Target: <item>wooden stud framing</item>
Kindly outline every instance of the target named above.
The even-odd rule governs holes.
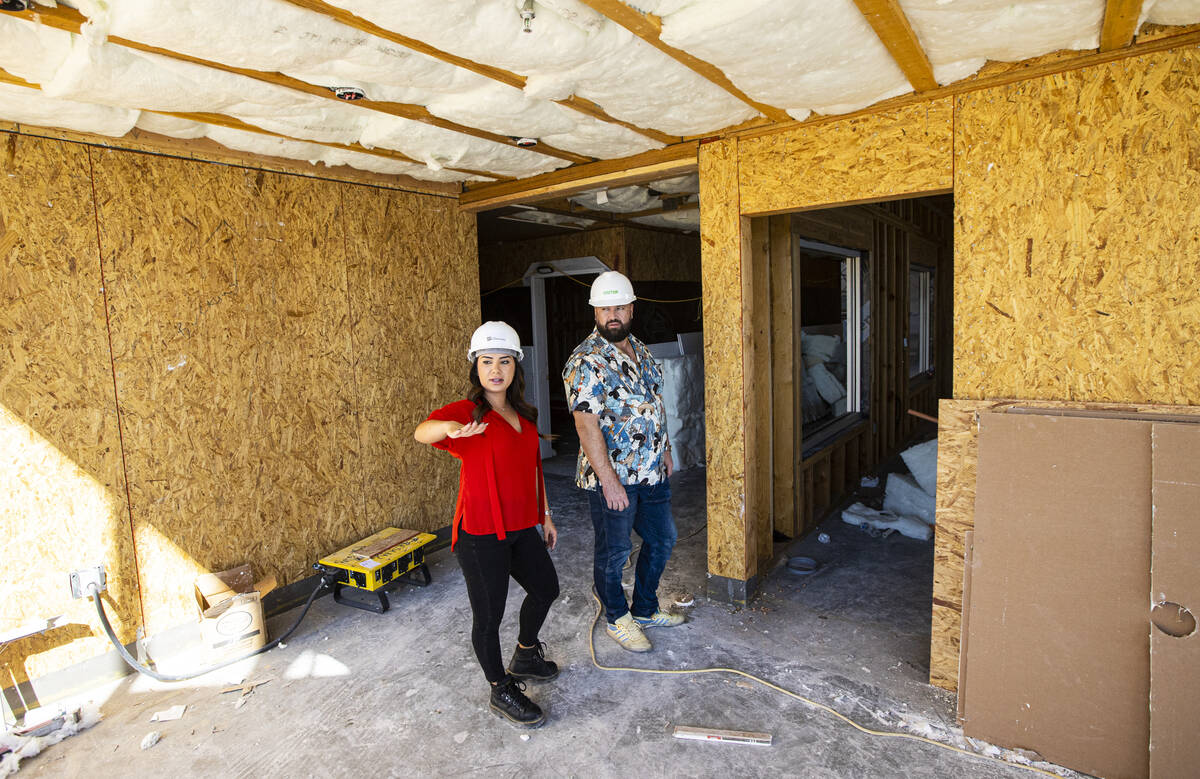
[[[460,205],[465,211],[477,212],[517,203],[528,204],[551,198],[563,197],[590,189],[615,186],[690,173],[697,169],[697,142],[676,145],[617,160],[606,160],[547,173],[508,183],[483,185],[466,190],[460,197]]]
[[[773,532],[772,477],[773,470],[772,419],[773,400],[771,324],[770,261],[771,240],[768,219],[751,219],[751,251],[748,262],[743,266],[743,326],[744,392],[748,439],[746,468],[748,489],[747,508],[755,537],[758,562],[769,560],[772,555]]]
[[[791,245],[791,225],[789,216],[769,217],[769,260],[771,311],[770,323],[772,404],[771,419],[773,475],[772,498],[772,512],[774,528],[791,537],[798,535],[801,521],[798,482],[800,474],[800,426],[802,417],[799,392],[801,367],[798,333],[800,306],[799,286],[795,282]]]
[[[719,68],[686,52],[668,45],[661,40],[661,20],[652,14],[645,14],[619,0],[581,0],[584,4],[625,28],[647,43],[706,79],[774,121],[790,121],[790,116],[782,109],[756,101],[737,88]]]
[[[1143,0],[1107,0],[1100,40],[1100,51],[1110,51],[1127,47],[1132,43],[1143,4]]]
[[[930,62],[897,0],[853,0],[915,90],[921,92],[938,87]]]

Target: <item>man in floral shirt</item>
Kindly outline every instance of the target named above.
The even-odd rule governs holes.
[[[642,652],[652,649],[643,628],[681,625],[684,616],[660,610],[656,590],[677,537],[671,510],[669,480],[673,467],[663,404],[661,370],[644,344],[629,334],[635,298],[630,281],[621,274],[611,270],[596,277],[588,304],[593,305],[597,329],[574,350],[563,371],[565,390],[581,442],[576,479],[577,486],[588,491],[594,534],[594,586],[606,612],[608,635],[629,651]],[[622,569],[632,549],[631,530],[643,539],[636,565],[632,606],[628,603],[621,585]]]

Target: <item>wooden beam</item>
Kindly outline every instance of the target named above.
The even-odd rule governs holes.
[[[698,142],[688,142],[616,160],[604,160],[510,182],[482,185],[463,192],[459,200],[461,209],[472,212],[488,210],[517,203],[532,204],[542,200],[567,196],[593,188],[618,186],[689,173],[697,169]]]
[[[874,30],[916,92],[926,91],[938,87],[930,62],[897,0],[854,0],[855,4]]]
[[[1143,4],[1142,0],[1107,0],[1106,5],[1100,42],[1100,51],[1110,51],[1127,47],[1132,43]]]
[[[484,64],[443,51],[421,41],[395,32],[375,24],[346,10],[319,0],[284,0],[294,5],[323,15],[347,26],[390,41],[432,58],[467,70],[523,91],[527,81],[525,76],[500,68]],[[609,115],[597,104],[579,97],[572,96],[554,102],[602,121],[619,125],[660,142],[668,144],[678,142],[681,138],[617,119]]]
[[[684,51],[668,45],[661,40],[661,19],[651,14],[646,14],[618,0],[580,0],[584,4],[633,33],[644,41],[682,64],[774,121],[790,121],[789,115],[782,109],[756,101],[737,88],[719,68]]]
[[[845,114],[815,116],[803,121],[791,121],[729,133],[727,137],[749,139],[827,123],[847,121],[912,105],[1024,81],[1058,74],[1138,56],[1192,46],[1200,45],[1200,29],[1191,29],[1185,33],[1157,38],[1116,50],[1092,52],[1080,56],[1064,58],[1051,55],[1046,61],[1018,64],[1005,71],[965,80],[923,92],[904,95],[879,102],[861,110]]]
[[[146,53],[154,54],[240,76],[344,104],[328,87],[316,85],[276,72],[268,72],[230,66],[116,36],[108,36],[108,42]],[[521,149],[511,137],[463,125],[435,116],[421,105],[369,100],[365,98],[353,102],[356,106],[386,114],[431,125],[450,131]],[[15,16],[74,34],[80,34],[80,27],[88,21],[79,11],[66,6],[50,7],[36,6],[32,9],[15,13]],[[589,162],[594,158],[540,144],[531,151],[575,163]]]

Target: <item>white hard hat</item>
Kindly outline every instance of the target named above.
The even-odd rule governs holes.
[[[636,300],[630,280],[621,273],[614,271],[607,271],[597,276],[591,287],[591,293],[588,303],[594,307],[603,307],[625,305],[631,303]]]
[[[468,354],[468,359],[473,362],[480,354],[505,354],[516,357],[518,361],[523,360],[523,352],[520,345],[520,340],[516,330],[504,322],[496,321],[490,321],[483,324],[475,330],[471,338]]]

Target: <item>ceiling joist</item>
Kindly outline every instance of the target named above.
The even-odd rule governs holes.
[[[460,208],[468,212],[477,212],[515,204],[529,204],[548,199],[565,197],[594,188],[608,188],[686,174],[697,170],[699,142],[685,142],[671,146],[616,160],[605,160],[555,171],[515,181],[492,184],[483,184],[463,192],[459,200]]]
[[[1137,27],[1143,3],[1143,0],[1107,0],[1101,34],[1100,45],[1100,51],[1109,51],[1126,47],[1132,43]]]
[[[644,41],[672,58],[774,121],[790,121],[791,117],[782,109],[756,101],[737,88],[719,68],[684,51],[668,45],[661,40],[661,20],[655,15],[642,13],[618,0],[581,0],[582,3],[623,27]]]
[[[443,51],[423,42],[381,27],[346,10],[319,0],[284,0],[294,5],[318,13],[347,26],[390,41],[432,58],[461,68],[523,91],[527,81],[525,76],[500,68],[480,63]],[[575,96],[553,102],[604,122],[615,124],[662,143],[669,144],[678,142],[680,138],[655,130],[638,126],[611,116],[594,102]]]
[[[909,22],[897,0],[854,0],[855,4],[866,19],[916,92],[921,92],[938,87],[931,64]]]
[[[341,103],[329,88],[313,84],[278,73],[240,68],[194,57],[116,36],[108,36],[107,41],[124,47],[237,75]],[[354,102],[358,106],[369,110],[431,125],[450,131],[518,148],[513,138],[460,124],[434,116],[424,106],[392,102],[374,101],[365,98]],[[35,10],[27,10],[13,14],[25,19],[74,34],[79,34],[87,19],[75,9],[64,6],[48,7],[37,6]],[[590,162],[594,158],[559,149],[540,143],[535,152],[575,163]]]

